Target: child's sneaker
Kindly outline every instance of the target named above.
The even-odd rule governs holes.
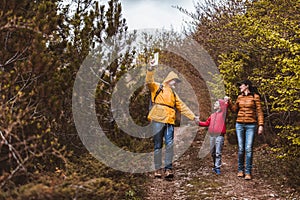
[[[173,178],[174,176],[173,171],[170,169],[166,169],[165,174],[165,178]]]
[[[219,174],[220,176],[221,172],[219,168],[213,168],[213,170],[218,176]]]

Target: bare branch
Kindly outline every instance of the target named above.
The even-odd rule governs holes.
[[[0,131],[0,135],[5,144],[9,147],[9,150],[13,156],[13,157],[16,161],[21,168],[22,166],[22,169],[26,170],[26,169],[22,164],[23,160],[22,162],[22,158],[19,154],[17,150],[7,141],[2,132],[3,131]]]
[[[19,164],[10,174],[1,184],[0,187],[1,189],[7,182],[7,181],[11,179],[21,168],[24,169],[24,166],[21,164]],[[25,159],[23,164],[28,160],[26,159]]]

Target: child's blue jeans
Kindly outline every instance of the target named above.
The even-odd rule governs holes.
[[[222,162],[221,158],[222,156],[222,150],[224,142],[224,135],[222,134],[220,135],[211,135],[210,138],[210,150],[212,158],[213,158],[214,166],[215,169],[220,169]]]

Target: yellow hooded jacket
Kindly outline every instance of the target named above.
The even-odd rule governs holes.
[[[155,102],[154,103],[153,106],[148,115],[148,120],[153,121],[151,120],[156,121],[162,123],[175,124],[176,114],[175,108],[189,119],[193,120],[195,117],[194,113],[185,105],[175,92],[173,92],[172,88],[170,88],[168,84],[165,84],[169,81],[173,79],[178,79],[179,81],[179,78],[176,73],[172,72],[169,73],[163,82],[163,88],[154,101],[154,97],[156,93],[156,92],[159,88],[161,84],[154,82],[154,70],[152,71],[147,71],[146,78],[146,84],[149,89],[151,93],[152,102]]]

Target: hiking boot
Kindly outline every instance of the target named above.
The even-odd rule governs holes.
[[[174,176],[174,175],[171,169],[166,169],[165,174],[165,178],[173,178]]]
[[[159,169],[154,172],[154,177],[157,178],[161,178],[162,176],[162,174],[161,169]]]
[[[243,171],[239,171],[237,175],[239,177],[244,177],[244,172]]]
[[[245,180],[251,180],[252,179],[251,174],[246,174],[245,176]]]

